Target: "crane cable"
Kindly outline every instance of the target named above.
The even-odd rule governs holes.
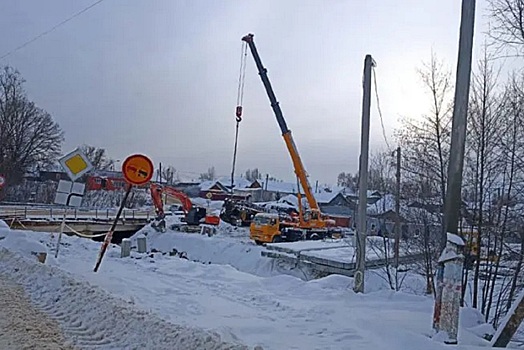
[[[235,168],[237,152],[239,125],[242,120],[242,107],[244,91],[245,73],[246,69],[247,51],[247,43],[243,41],[241,51],[241,60],[239,76],[238,85],[237,97],[236,118],[236,128],[233,159],[231,178],[231,193],[233,193]]]

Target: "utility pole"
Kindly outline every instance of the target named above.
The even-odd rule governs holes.
[[[400,240],[401,235],[400,216],[400,195],[401,173],[401,149],[399,146],[396,150],[396,189],[395,210],[396,214],[395,223],[395,244],[394,248],[395,260],[395,266],[398,270],[399,262]]]
[[[359,171],[359,191],[357,233],[356,260],[356,271],[354,279],[354,291],[358,293],[364,293],[364,282],[365,264],[367,225],[366,221],[367,217],[367,195],[369,140],[370,118],[371,88],[371,72],[374,62],[371,55],[367,54],[365,58],[364,66],[363,87],[362,121],[361,130],[361,149]]]
[[[471,70],[473,42],[475,13],[475,0],[462,0],[461,18],[456,83],[453,114],[450,154],[448,169],[448,181],[446,192],[444,218],[444,229],[440,241],[440,251],[445,251],[448,233],[457,234],[461,205],[461,191],[465,144]],[[443,292],[447,292],[444,288],[444,277],[446,273],[443,263],[439,263],[437,273],[437,289],[434,312],[433,327],[437,332],[441,330],[441,313]],[[453,294],[448,304],[453,304],[451,318],[458,323],[458,307],[455,308],[455,295]],[[456,302],[460,301],[460,294]]]

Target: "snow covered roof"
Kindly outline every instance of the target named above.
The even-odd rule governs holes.
[[[298,197],[294,195],[290,194],[282,197],[276,202],[281,203],[285,203],[291,205],[295,207],[298,207]]]
[[[381,214],[386,212],[395,210],[395,206],[396,202],[395,200],[395,196],[391,194],[386,194],[376,202],[370,205],[368,205],[367,212],[369,214],[374,215]]]
[[[284,182],[280,181],[273,180],[269,180],[267,183],[267,188],[265,182],[266,181],[259,181],[262,187],[268,191],[274,192],[287,193],[291,194],[292,193],[297,193],[297,183]],[[302,190],[301,186],[300,189]]]
[[[248,188],[253,182],[246,179],[247,178],[239,177],[234,177],[234,188],[237,189],[244,188]],[[231,178],[229,177],[223,177],[217,180],[217,181],[221,183],[224,187],[230,188],[231,184]]]
[[[340,194],[342,193],[340,192],[322,192],[320,193],[314,193],[314,196],[318,203],[320,204],[324,204],[329,203],[336,197]]]
[[[91,175],[96,176],[104,177],[117,178],[123,178],[123,175],[121,171],[101,170],[96,169],[92,171]]]
[[[205,181],[201,182],[199,186],[203,192],[204,191],[208,190],[212,187],[217,184],[225,189],[230,188],[231,184],[231,177],[223,177],[216,180]],[[245,178],[240,177],[234,177],[234,183],[235,189],[240,189],[247,188],[253,183]]]
[[[211,188],[217,184],[217,181],[212,181],[212,180],[210,181],[205,181],[201,182],[199,186],[201,191],[207,191],[211,189]],[[221,184],[220,185],[221,187]]]
[[[367,190],[367,199],[380,197],[382,196],[379,191],[375,190]],[[359,198],[357,197],[359,196],[358,192],[353,192],[349,191],[351,192],[346,195],[349,197]]]

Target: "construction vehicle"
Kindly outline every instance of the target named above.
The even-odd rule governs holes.
[[[293,164],[295,174],[305,194],[309,207],[308,212],[305,212],[301,204],[300,189],[299,192],[299,213],[298,222],[282,222],[280,216],[270,218],[265,214],[256,214],[250,226],[250,237],[257,243],[266,243],[280,241],[293,241],[305,239],[322,239],[331,235],[330,225],[332,221],[324,219],[321,212],[318,204],[312,192],[305,169],[291,133],[287,126],[286,122],[267,75],[267,71],[264,67],[259,56],[253,40],[254,34],[248,34],[241,39],[247,43],[254,59],[261,79],[267,94]]]
[[[186,232],[194,232],[205,231],[209,233],[213,233],[216,231],[215,227],[219,224],[220,218],[215,215],[208,215],[206,208],[194,206],[188,196],[181,191],[169,186],[151,183],[150,188],[151,194],[155,208],[156,217],[155,218],[151,225],[154,229],[160,232],[166,232],[166,222],[165,220],[166,214],[164,210],[164,198],[169,196],[175,198],[181,204],[184,215],[181,223],[176,223],[172,225],[171,229],[180,230]],[[202,230],[203,226],[207,230]]]
[[[483,246],[483,249],[479,249],[480,243],[478,230],[473,228],[469,229],[464,229],[464,228],[460,230],[460,234],[463,238],[465,242],[464,252],[465,254],[465,266],[468,268],[473,268],[474,264],[479,257],[481,262],[492,263],[497,263],[500,257],[496,253],[494,250],[487,250]]]
[[[258,213],[264,212],[263,208],[257,206],[244,200],[238,200],[229,197],[224,200],[224,203],[220,215],[220,219],[234,226],[241,226],[245,227],[250,225],[255,215]]]

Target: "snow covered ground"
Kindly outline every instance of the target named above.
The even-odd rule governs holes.
[[[58,260],[52,253],[57,237],[47,233],[4,232],[5,239],[0,242],[7,250],[0,252],[0,273],[8,274],[24,287],[34,301],[61,324],[68,339],[80,339],[78,343],[86,348],[101,349],[107,348],[128,349],[134,348],[147,349],[177,348],[220,349],[245,344],[251,349],[258,345],[265,349],[357,349],[361,350],[446,349],[450,347],[430,339],[433,298],[387,290],[385,282],[375,273],[367,273],[366,294],[352,293],[352,278],[335,275],[309,281],[300,278],[300,271],[260,256],[261,249],[247,240],[245,231],[230,229],[212,237],[168,231],[162,235],[147,228],[132,239],[147,232],[148,250],[155,249],[157,253],[141,254],[133,251],[131,258],[120,258],[120,247],[111,245],[98,272],[92,272],[101,243],[75,237],[63,237]],[[463,309],[458,349],[479,349],[490,345],[480,337],[487,328],[473,309]],[[50,252],[45,266],[12,253],[20,252],[26,257],[31,257],[30,252],[43,247]],[[168,255],[174,249],[187,252],[188,260]]]

